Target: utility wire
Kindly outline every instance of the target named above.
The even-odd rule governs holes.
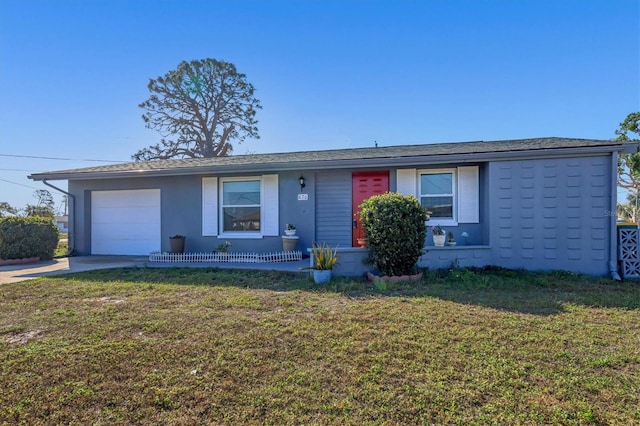
[[[75,159],[71,158],[51,157],[36,156],[26,155],[1,154],[0,154],[0,156],[9,157],[23,158],[38,159],[56,160],[71,161],[81,161],[94,162],[117,163],[125,163],[126,161],[105,160],[91,159]]]
[[[32,186],[26,185],[19,183],[3,179],[0,179],[0,181],[1,181],[17,185],[33,189],[41,189]]]

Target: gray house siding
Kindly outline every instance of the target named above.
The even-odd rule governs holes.
[[[486,245],[472,245],[466,246],[463,245],[454,247],[426,247],[424,255],[419,258],[418,267],[433,269],[439,269],[455,267],[480,267],[494,264],[492,261],[492,251],[490,246]]]
[[[202,174],[171,177],[158,177],[131,179],[73,180],[69,182],[69,192],[76,196],[75,248],[79,254],[91,254],[91,191],[135,190],[140,189],[161,189],[161,251],[169,251],[169,237],[178,234],[187,236],[185,250],[191,252],[209,252],[228,239],[211,236],[203,236],[202,225]],[[279,215],[280,229],[284,229],[286,223],[294,223],[298,229],[299,240],[298,249],[302,250],[311,245],[314,222],[313,195],[309,193],[309,200],[299,201],[297,196],[300,191],[298,180],[300,173],[280,173],[279,178]],[[232,250],[263,252],[277,251],[282,249],[282,241],[280,236],[267,236],[257,239],[232,239]],[[309,179],[304,192],[313,191],[313,180]]]
[[[351,246],[352,218],[352,172],[366,170],[389,170],[390,189],[419,196],[422,175],[440,169],[450,169],[460,182],[452,197],[459,201],[457,217],[441,219],[443,227],[454,234],[458,246],[434,248],[430,232],[419,265],[433,267],[497,265],[512,268],[539,269],[561,269],[597,275],[615,274],[616,258],[615,215],[617,154],[637,152],[637,145],[614,141],[559,138],[536,138],[525,140],[413,145],[251,155],[206,159],[187,159],[118,164],[34,174],[28,177],[37,181],[68,180],[73,200],[70,216],[70,242],[79,254],[92,254],[92,231],[105,243],[96,253],[123,245],[110,244],[110,235],[123,234],[128,236],[132,229],[144,231],[144,218],[153,217],[147,231],[134,241],[147,242],[157,238],[159,250],[169,251],[168,237],[177,234],[187,235],[186,250],[190,252],[210,251],[228,239],[236,251],[270,252],[282,249],[282,231],[286,223],[294,223],[298,229],[299,249],[306,251],[314,240],[340,246],[343,253],[337,273],[357,275],[368,269],[362,262],[367,250]],[[231,180],[252,180],[260,176],[260,226],[248,215],[249,228],[241,230],[230,228],[220,234],[220,216],[229,206],[220,205],[220,190]],[[93,191],[129,191],[154,190],[137,193],[104,193],[97,195]],[[301,188],[298,179],[304,175],[306,186]],[[136,250],[147,250],[151,244],[141,245]],[[112,239],[118,244],[124,240],[118,235]],[[252,204],[248,210],[257,218]],[[462,236],[463,231],[469,234],[466,242]],[[439,224],[433,218],[428,225]]]
[[[69,182],[69,192],[76,195],[76,204],[83,207],[77,214],[77,219],[75,223],[76,241],[76,250],[81,254],[91,254],[91,195],[92,191],[151,189],[160,189],[161,197],[161,250],[169,251],[168,237],[177,234],[188,235],[187,249],[191,251],[199,251],[204,249],[205,245],[203,240],[197,236],[202,234],[200,228],[201,220],[201,179],[197,176],[181,176],[166,178],[124,179],[82,180],[73,180]]]
[[[299,238],[297,246],[297,249],[305,252],[306,248],[312,245],[316,213],[314,206],[316,202],[316,197],[314,192],[315,182],[313,173],[306,171],[298,172],[279,172],[279,213],[280,229],[284,230],[286,224],[291,223],[295,225],[297,230],[296,234]],[[276,251],[283,248],[279,237],[265,242],[265,248],[261,251]],[[300,189],[299,178],[302,175],[305,179],[305,187]],[[300,194],[307,197],[297,197]]]
[[[455,248],[434,248],[429,232],[425,245],[426,251],[418,263],[421,267],[480,266],[490,264],[512,268],[573,270],[601,276],[608,272],[609,252],[609,193],[611,169],[609,155],[529,160],[497,161],[480,164],[480,223],[445,227],[453,232],[459,245]],[[307,185],[302,191],[297,180],[301,172],[284,172],[279,174],[279,220],[282,230],[286,223],[295,223],[300,237],[298,248],[305,252],[314,240],[345,248],[340,269],[345,275],[359,275],[363,255],[358,248],[351,249],[351,170],[337,170],[330,172],[303,172]],[[91,254],[91,191],[112,190],[161,189],[161,250],[169,251],[168,237],[177,234],[187,235],[186,250],[192,252],[211,251],[226,239],[202,235],[202,175],[130,179],[74,180],[69,182],[70,193],[76,194],[76,250],[82,254]],[[232,250],[265,252],[281,250],[282,244],[280,235],[256,239],[232,239]],[[464,230],[469,233],[466,247],[460,235]],[[307,200],[297,197],[300,193],[307,194]],[[395,179],[391,179],[391,189],[395,190]],[[395,177],[396,169],[390,169],[390,176]]]
[[[419,259],[418,266],[433,269],[456,267],[478,267],[493,264],[493,258],[490,243],[490,225],[491,215],[490,211],[491,205],[490,199],[491,187],[489,172],[489,163],[479,163],[479,223],[460,223],[456,226],[445,226],[444,230],[453,232],[457,245],[453,247],[434,247],[431,232],[428,232],[424,255]],[[439,223],[435,219],[426,223],[429,227]],[[461,235],[465,231],[469,236],[465,239]],[[443,167],[454,167],[457,165],[451,164]]]
[[[459,223],[456,225],[443,226],[446,232],[453,232],[455,240],[460,244],[475,245],[485,245],[489,244],[489,224],[488,222],[490,205],[488,195],[489,184],[486,163],[478,163],[479,175],[479,183],[478,187],[479,195],[479,219],[478,223]],[[430,230],[427,232],[426,248],[433,248],[433,242]],[[445,164],[434,168],[440,169],[443,168],[455,168],[458,164]],[[437,219],[433,218],[427,224],[429,228],[436,225],[440,224]],[[469,236],[465,240],[461,236],[462,232],[467,232]],[[422,170],[428,171],[431,167],[418,167]]]
[[[351,247],[352,231],[352,221],[351,217],[352,203],[352,191],[351,187],[352,183],[351,172],[343,171],[338,171],[330,173],[316,173],[316,236],[315,240],[319,242],[324,242],[334,246],[338,244],[343,247]]]
[[[493,207],[489,229],[493,264],[511,268],[543,269],[547,270],[560,269],[603,275],[608,272],[609,251],[609,228],[611,219],[608,209],[610,205],[611,169],[611,157],[605,156],[592,157],[558,158],[494,162],[489,165],[490,185],[490,202]]]

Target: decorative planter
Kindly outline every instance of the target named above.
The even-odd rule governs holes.
[[[178,236],[174,237],[169,237],[170,243],[170,252],[173,253],[184,253],[185,241],[186,237],[182,236]]]
[[[294,229],[285,229],[284,231],[286,236],[295,236],[296,234],[296,230]]]
[[[280,238],[282,238],[283,246],[283,250],[284,252],[295,251],[296,247],[299,237],[295,236],[284,236]]]
[[[434,246],[440,246],[440,247],[444,246],[446,235],[435,235],[434,233],[433,238]]]
[[[456,246],[456,242],[454,241],[450,241],[446,243],[448,244],[446,245],[451,246]]]
[[[332,276],[332,270],[314,270],[313,272],[314,282],[317,284],[322,284],[326,283],[330,281]]]

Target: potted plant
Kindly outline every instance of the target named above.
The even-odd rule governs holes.
[[[216,247],[215,251],[219,253],[227,253],[230,246],[231,248],[232,244],[232,243],[228,241],[223,242],[225,243],[221,243]]]
[[[286,252],[295,251],[299,238],[300,237],[285,235],[287,236],[282,236],[283,250],[283,252]]]
[[[314,266],[310,268],[313,269],[314,282],[318,284],[326,283],[331,280],[332,272],[333,267],[336,265],[338,259],[337,252],[337,245],[333,250],[330,246],[323,242],[322,245],[314,242],[312,245],[312,253],[314,260]]]
[[[284,231],[286,236],[294,236],[296,233],[296,227],[294,224],[288,223],[287,223]]]
[[[215,259],[218,261],[228,261],[229,259],[229,255],[228,250],[230,249],[228,248],[232,246],[232,243],[228,241],[223,242],[225,243],[221,243],[212,251],[215,255]]]
[[[433,241],[435,246],[444,246],[446,234],[444,229],[439,225],[431,226],[431,230],[433,235]]]
[[[373,196],[364,201],[360,206],[361,211],[360,215],[361,221],[367,240],[367,246],[369,250],[369,258],[374,267],[380,271],[381,275],[392,276],[402,276],[415,274],[418,260],[423,253],[426,237],[427,228],[425,223],[429,218],[429,213],[420,203],[415,196],[405,195],[397,193],[386,193]]]
[[[456,243],[453,232],[449,231],[447,234],[447,240],[448,238],[447,244],[450,246],[456,246]]]
[[[184,253],[185,241],[186,237],[182,235],[178,234],[174,236],[169,237],[170,243],[170,252],[173,253]]]

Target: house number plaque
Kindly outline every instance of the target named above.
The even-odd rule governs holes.
[[[298,201],[307,201],[308,199],[308,194],[304,193],[299,193],[297,197]]]

